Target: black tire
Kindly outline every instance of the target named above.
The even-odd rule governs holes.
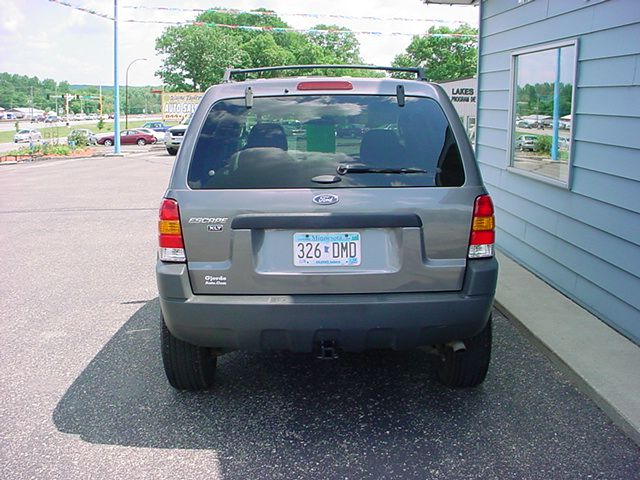
[[[103,144],[108,147],[112,146],[113,145],[113,141],[109,139],[105,139],[107,140],[104,140]]]
[[[457,388],[474,387],[480,385],[485,379],[488,369],[491,357],[492,335],[492,319],[489,317],[487,324],[483,330],[473,337],[463,340],[467,350],[455,352],[451,346],[442,346],[440,363],[438,367],[438,377],[441,383],[447,386]]]
[[[167,152],[170,153],[168,154],[173,156],[177,155],[177,149],[169,148],[167,148]]]
[[[141,139],[138,140],[137,143],[139,146],[143,146],[147,144],[146,140],[145,140],[141,138]]]
[[[183,341],[173,336],[166,326],[161,314],[161,350],[165,373],[171,386],[179,390],[199,391],[209,389],[213,384],[217,362],[217,357],[213,355],[211,348],[196,346]]]

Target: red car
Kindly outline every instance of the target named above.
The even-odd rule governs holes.
[[[152,135],[146,134],[136,130],[126,130],[121,132],[120,139],[120,143],[123,145],[137,144],[141,146],[148,144],[152,144],[156,142],[156,138]],[[97,143],[107,146],[112,146],[114,143],[114,135],[110,134],[101,137],[97,139]]]

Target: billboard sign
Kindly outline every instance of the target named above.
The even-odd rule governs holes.
[[[180,121],[193,112],[196,108],[200,100],[204,95],[204,93],[198,92],[164,92],[162,95],[162,112],[164,121]]]

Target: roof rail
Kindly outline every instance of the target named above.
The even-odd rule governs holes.
[[[423,67],[395,67],[367,65],[335,65],[331,64],[325,65],[321,64],[319,65],[291,65],[255,68],[243,69],[227,68],[223,77],[223,83],[230,82],[233,75],[266,72],[272,71],[291,70],[331,69],[350,69],[373,70],[378,70],[390,72],[406,72],[416,74],[417,79],[422,81],[426,80]]]

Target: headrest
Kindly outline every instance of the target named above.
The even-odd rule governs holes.
[[[268,147],[279,148],[283,150],[288,150],[288,145],[286,135],[282,126],[274,123],[259,123],[254,125],[249,133],[245,147],[244,149],[260,147]]]
[[[360,161],[369,165],[380,166],[392,166],[398,162],[398,157],[402,157],[403,149],[395,132],[391,130],[370,130],[363,135],[360,147]]]

